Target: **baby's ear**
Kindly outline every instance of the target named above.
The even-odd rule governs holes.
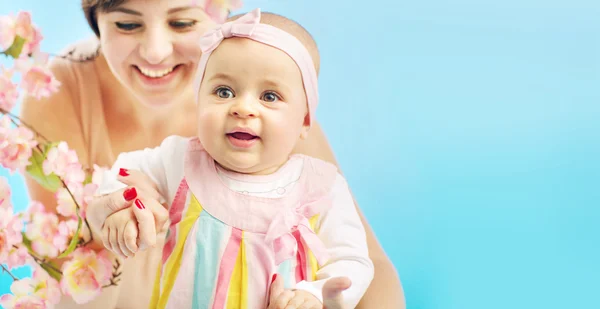
[[[307,114],[304,119],[303,127],[302,127],[301,131],[300,138],[304,140],[308,137],[308,133],[310,128],[310,118],[308,114]]]

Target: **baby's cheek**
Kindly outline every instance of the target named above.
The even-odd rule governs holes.
[[[222,128],[222,121],[216,112],[209,108],[199,109],[198,116],[198,127],[199,133],[198,131],[199,136],[205,135],[214,134],[218,131],[221,126]]]

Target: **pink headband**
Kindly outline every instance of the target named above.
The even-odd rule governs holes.
[[[202,81],[208,60],[211,54],[225,38],[238,37],[247,38],[264,44],[269,45],[281,50],[287,54],[295,61],[301,72],[309,110],[309,123],[311,123],[315,113],[318,102],[318,80],[316,70],[311,56],[308,51],[300,41],[290,34],[282,30],[272,26],[260,23],[261,14],[260,9],[256,9],[234,21],[225,23],[203,35],[200,41],[200,46],[202,50],[202,55],[198,66],[195,93],[197,95]]]

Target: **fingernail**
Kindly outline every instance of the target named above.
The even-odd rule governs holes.
[[[130,201],[136,198],[137,196],[137,192],[135,188],[136,187],[132,187],[127,189],[123,192],[123,196],[126,201]]]
[[[119,173],[120,176],[129,176],[128,170],[123,168],[120,168]]]
[[[136,204],[137,208],[141,209],[145,209],[145,207],[141,201],[142,200],[136,199],[135,202],[135,206]]]
[[[271,284],[276,280],[277,276],[277,274],[274,274],[272,277]]]

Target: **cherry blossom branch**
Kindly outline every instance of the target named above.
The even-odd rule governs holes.
[[[17,126],[20,126],[20,124],[16,123],[14,119],[15,118],[24,126],[31,130],[33,132],[40,137],[47,143],[51,142],[43,135],[33,128],[33,126],[27,123],[21,119],[21,118],[2,108],[0,108],[0,112],[11,117],[11,122]]]
[[[10,272],[4,265],[0,265],[2,268],[3,272],[6,272],[13,280],[14,281],[18,281],[19,279]]]

